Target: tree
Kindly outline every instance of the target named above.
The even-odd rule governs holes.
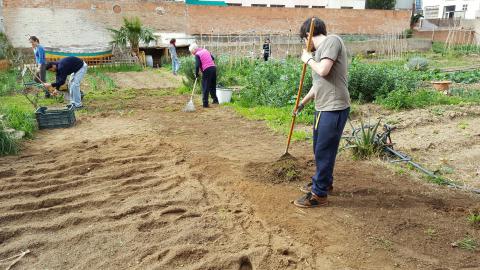
[[[377,9],[390,10],[394,9],[396,2],[396,0],[367,0],[366,3],[366,9]]]
[[[156,39],[155,38],[151,29],[144,27],[139,18],[135,17],[129,19],[125,17],[123,19],[123,25],[120,29],[116,29],[108,28],[108,29],[112,34],[112,40],[111,44],[117,45],[121,47],[126,48],[129,44],[133,54],[135,54],[140,60],[140,54],[139,45],[141,41],[147,44]]]

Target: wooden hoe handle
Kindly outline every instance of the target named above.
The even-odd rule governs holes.
[[[305,62],[303,65],[301,77],[297,95],[294,110],[295,111],[297,110],[301,96],[305,76],[307,68],[307,64]],[[286,147],[285,152],[286,155],[288,152],[295,123],[296,118],[296,114],[292,114],[292,119],[290,128]],[[310,24],[308,41],[307,42],[307,51],[310,51],[313,34],[314,28],[314,24],[315,18],[313,17]]]

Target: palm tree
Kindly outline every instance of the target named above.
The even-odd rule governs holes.
[[[117,45],[124,48],[130,45],[131,51],[140,59],[139,43],[143,42],[147,44],[156,39],[155,38],[151,29],[144,27],[139,18],[135,17],[129,19],[125,17],[123,19],[123,25],[120,29],[116,29],[108,28],[108,29],[112,34],[112,39],[111,44]]]

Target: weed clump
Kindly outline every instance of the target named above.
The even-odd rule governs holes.
[[[0,117],[0,156],[15,154],[18,152],[18,146],[17,142],[6,129],[6,127],[2,119]]]

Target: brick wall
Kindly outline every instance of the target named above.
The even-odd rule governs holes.
[[[252,33],[253,30],[257,33],[279,33],[288,34],[290,30],[296,35],[299,28],[306,18],[310,16],[317,16],[325,21],[329,32],[341,34],[381,34],[399,32],[405,29],[409,28],[410,11],[402,11],[366,10],[344,9],[324,9],[282,8],[242,7],[221,7],[187,6],[188,22],[188,30],[190,34],[211,33]]]
[[[414,36],[417,38],[422,38],[431,40],[436,41],[445,42],[448,40],[453,44],[470,44],[475,41],[475,31],[471,30],[451,31],[447,30],[439,30],[435,31],[415,31]]]
[[[336,33],[365,34],[380,34],[398,32],[409,27],[409,11],[353,10],[327,9],[260,8],[250,7],[230,7],[186,6],[182,3],[174,3],[155,0],[3,0],[3,12],[6,31],[15,47],[27,47],[26,34],[39,36],[44,44],[54,47],[70,46],[96,46],[108,44],[110,36],[106,28],[111,27],[116,28],[120,26],[124,16],[138,16],[144,24],[159,32],[185,32],[191,34],[215,34],[256,33],[288,33],[297,34],[300,24],[309,16],[316,15],[326,21],[329,32]],[[121,7],[121,13],[114,13],[113,8],[116,4]]]

